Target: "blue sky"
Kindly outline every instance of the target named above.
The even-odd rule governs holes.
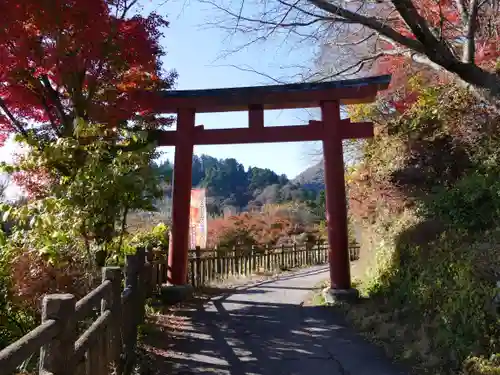
[[[285,43],[281,40],[269,40],[262,44],[255,44],[234,54],[223,54],[229,49],[234,49],[250,40],[251,36],[231,36],[219,28],[207,27],[207,21],[213,21],[216,15],[211,7],[196,0],[191,1],[187,0],[144,0],[145,12],[153,10],[167,17],[171,26],[165,30],[162,44],[167,52],[164,62],[165,69],[176,69],[179,75],[176,89],[200,89],[274,84],[275,82],[256,73],[242,71],[231,66],[248,67],[278,79],[295,74],[298,70],[289,68],[294,65],[309,66],[314,65],[315,44],[310,42],[302,47],[292,39],[288,39]],[[292,178],[305,169],[320,160],[321,144],[316,142],[297,143],[201,146],[195,147],[195,154],[206,154],[219,158],[235,158],[246,167],[253,166],[268,168]],[[272,126],[305,124],[312,119],[319,119],[319,110],[282,110],[265,112],[265,126]],[[203,124],[207,128],[247,127],[247,112],[197,114],[196,124]],[[18,147],[10,143],[0,151],[0,161],[9,161],[11,152]],[[175,150],[166,147],[161,149],[167,158],[173,160]]]
[[[271,40],[259,45],[254,45],[239,52],[220,58],[225,50],[235,48],[241,45],[251,37],[230,37],[227,32],[217,28],[204,26],[209,18],[213,20],[214,14],[208,5],[196,1],[171,0],[162,5],[163,1],[153,0],[145,10],[156,9],[159,14],[166,15],[171,24],[165,31],[165,36],[162,43],[168,53],[164,60],[164,67],[176,69],[179,75],[177,89],[197,89],[274,84],[271,80],[253,72],[245,72],[230,66],[250,67],[257,71],[279,78],[294,73],[282,66],[314,64],[314,46],[299,49],[293,42],[282,44],[277,40]],[[203,153],[219,158],[235,158],[245,166],[256,166],[271,169],[278,173],[283,173],[293,177],[319,160],[318,153],[322,150],[319,143],[298,143],[201,146],[195,147],[195,154]],[[311,119],[318,119],[318,110],[285,110],[281,111],[265,111],[265,125],[293,125],[304,124]],[[207,128],[247,127],[247,113],[197,114],[196,124],[203,124]],[[162,148],[168,158],[173,160],[173,148]]]

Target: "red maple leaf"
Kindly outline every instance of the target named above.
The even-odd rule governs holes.
[[[161,96],[155,94],[160,90],[168,89],[175,79],[175,73],[169,72],[163,68],[161,58],[165,55],[160,43],[163,28],[169,23],[157,14],[123,16],[123,0],[1,0],[0,5],[0,117],[0,148],[9,134],[22,132],[28,126],[46,138],[73,137],[74,118],[80,117],[91,123],[100,123],[112,128],[126,126],[129,121],[139,121],[151,129],[163,125],[167,122],[157,118],[158,107],[161,103]]]

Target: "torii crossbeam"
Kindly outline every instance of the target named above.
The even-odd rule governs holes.
[[[349,119],[340,119],[340,105],[374,102],[378,91],[388,88],[391,76],[378,76],[366,78],[329,82],[203,90],[166,91],[162,94],[165,100],[161,113],[177,113],[177,129],[173,131],[161,131],[158,135],[158,146],[175,146],[173,190],[172,228],[168,263],[169,267],[168,281],[176,286],[187,283],[187,272],[189,217],[193,149],[194,145],[282,142],[322,141],[324,160],[328,234],[331,289],[340,293],[351,290],[347,221],[347,216],[342,139],[368,138],[373,136],[373,123],[351,123]],[[264,110],[277,109],[307,108],[321,107],[322,121],[311,121],[305,126],[264,127]],[[195,113],[242,111],[248,110],[249,127],[245,128],[223,129],[207,129],[195,125]]]

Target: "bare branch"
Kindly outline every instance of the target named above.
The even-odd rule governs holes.
[[[387,38],[400,44],[406,47],[414,49],[415,51],[424,52],[424,47],[420,42],[407,37],[398,32],[388,25],[376,18],[362,15],[326,1],[327,0],[307,0],[312,4],[329,13],[343,18],[340,22],[344,23],[348,22],[353,23],[357,23],[370,28],[375,31],[383,35]]]
[[[125,19],[128,13],[138,2],[138,0],[127,0],[118,0],[116,4],[115,3],[116,9],[116,16],[121,19]],[[121,9],[121,15],[120,13],[119,15],[120,11]]]
[[[239,66],[231,64],[227,65],[220,65],[217,67],[223,67],[223,66],[227,67],[231,67],[239,70],[245,72],[249,72],[257,74],[270,80],[278,84],[286,84],[287,82],[282,81],[267,74],[262,72],[260,72],[250,67],[246,66]]]
[[[335,41],[335,46],[341,47],[346,46],[357,46],[362,44],[366,42],[377,35],[376,33],[372,33],[367,36],[357,41],[343,43]]]
[[[475,35],[477,28],[478,20],[479,0],[471,0],[470,7],[469,15],[467,19],[466,30],[466,42],[464,47],[462,61],[465,63],[473,63],[475,54]]]
[[[334,21],[335,19],[336,18],[325,17],[307,10],[302,7],[300,7],[296,4],[298,4],[300,0],[298,0],[293,4],[287,3],[286,1],[282,0],[276,0],[283,5],[287,6],[291,9],[285,14],[289,14],[290,10],[294,9],[300,12],[301,14],[309,16],[309,17],[318,18],[325,20]]]
[[[468,0],[454,3],[458,10],[468,16],[467,23],[449,21],[446,15],[448,11],[438,3],[439,12],[437,21],[425,18],[412,0],[346,0],[342,1],[328,0],[302,0],[302,4],[295,0],[257,0],[264,8],[256,15],[241,15],[242,7],[235,11],[220,5],[214,4],[214,0],[200,0],[214,6],[233,19],[238,19],[238,26],[229,30],[254,34],[256,39],[252,42],[267,40],[272,34],[288,37],[292,35],[301,37],[303,42],[319,42],[329,49],[322,49],[319,58],[329,65],[334,65],[338,71],[325,76],[330,77],[340,74],[356,74],[363,70],[378,57],[390,54],[402,55],[441,73],[452,74],[463,81],[474,85],[484,92],[485,98],[489,98],[493,101],[500,97],[500,79],[498,75],[474,64],[474,53],[475,35],[481,32],[491,39],[498,28],[495,18],[498,13],[494,5],[499,0]],[[359,25],[361,31],[370,31],[357,35],[350,30],[352,25]],[[306,79],[317,78],[320,74],[310,74]],[[327,54],[333,54],[333,60],[326,62]],[[391,45],[379,44],[379,38]],[[400,32],[398,28],[402,23],[405,30]],[[269,3],[274,3],[275,8],[268,8]],[[490,6],[483,12],[481,6]],[[414,35],[406,36],[407,30]],[[320,79],[327,79],[323,74]]]
[[[202,3],[206,3],[227,14],[235,18],[239,21],[244,21],[252,23],[257,23],[263,25],[272,26],[274,31],[276,27],[285,28],[292,28],[310,26],[317,23],[327,21],[331,22],[342,21],[339,19],[317,15],[314,15],[315,19],[307,22],[294,22],[286,23],[278,21],[269,21],[261,19],[254,19],[245,17],[239,14],[233,12],[209,0],[201,0]],[[235,29],[239,27],[239,23],[235,28]]]
[[[369,56],[359,59],[354,63],[340,70],[322,77],[320,78],[316,78],[320,73],[316,72],[301,79],[302,82],[322,82],[337,78],[340,76],[352,76],[363,70],[367,64],[371,64],[381,57],[388,55],[402,55],[406,54],[411,50],[403,50],[399,49],[399,50],[381,52],[371,56]],[[230,64],[225,66],[234,68],[241,71],[254,73],[270,80],[278,84],[285,84],[290,83],[272,76],[268,74],[258,71],[253,68],[246,66],[244,67]],[[298,80],[292,80],[295,82]]]
[[[343,75],[354,75],[362,71],[366,64],[372,63],[376,60],[383,55],[382,53],[375,56],[366,57],[357,61],[357,62],[335,73],[321,79],[314,81],[319,82],[326,81],[335,77]]]
[[[442,66],[441,66],[433,61],[425,55],[423,54],[416,53],[410,50],[405,53],[405,56],[409,57],[413,62],[427,66],[437,71],[443,71]]]

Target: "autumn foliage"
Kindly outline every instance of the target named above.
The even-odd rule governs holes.
[[[123,136],[119,131],[125,129],[152,129],[171,124],[172,119],[157,116],[161,98],[157,91],[171,87],[176,75],[163,69],[161,59],[165,54],[159,42],[162,35],[162,28],[169,24],[165,19],[154,13],[144,16],[134,13],[133,2],[126,0],[31,0],[7,0],[0,3],[0,124],[0,147],[11,133],[19,135],[32,147],[42,149],[45,142],[63,138],[77,138],[82,145],[93,141],[81,129],[77,129],[76,120],[80,119],[91,126],[98,124],[110,130],[105,137],[118,140]],[[14,181],[32,197],[40,196],[51,182],[51,177],[40,167],[14,174]],[[56,174],[67,174],[67,169],[55,164]]]
[[[41,301],[44,295],[52,293],[70,293],[80,298],[87,294],[91,288],[82,257],[77,254],[67,255],[63,255],[58,265],[48,263],[35,252],[25,252],[20,254],[12,260],[11,266],[12,278],[16,281],[11,288],[11,294],[12,302],[23,308],[39,312],[41,305]]]
[[[374,104],[352,109],[351,118],[368,116],[377,124],[376,136],[363,144],[361,162],[352,168],[349,180],[349,207],[351,216],[360,228],[367,247],[376,259],[371,274],[373,278],[364,284],[371,301],[369,305],[352,311],[361,327],[374,335],[398,354],[404,350],[420,372],[455,374],[459,372],[469,375],[492,374],[498,370],[498,316],[491,304],[499,274],[498,228],[500,223],[499,176],[500,117],[497,112],[454,83],[438,84],[429,81],[425,74],[407,80],[399,89],[388,93]],[[386,332],[404,332],[396,337]]]
[[[2,222],[8,221],[14,224],[0,246],[0,315],[7,317],[8,324],[0,324],[0,347],[24,333],[15,328],[22,325],[12,321],[17,317],[30,317],[28,326],[34,322],[31,312],[38,306],[40,296],[46,293],[64,291],[80,296],[87,291],[97,264],[97,254],[104,254],[108,259],[125,246],[127,211],[150,209],[152,200],[159,194],[157,182],[151,174],[151,162],[157,155],[154,151],[151,131],[146,134],[140,130],[156,129],[171,124],[172,119],[157,115],[162,99],[159,91],[171,88],[175,80],[175,73],[164,69],[161,60],[165,53],[160,43],[162,32],[169,22],[157,14],[141,15],[136,0],[2,0],[0,6],[0,148],[11,135],[26,146],[13,165],[1,164],[2,172],[7,172],[28,194],[28,200],[13,204],[2,202]]]
[[[486,68],[490,68],[494,67],[496,61],[500,56],[500,21],[498,18],[498,5],[491,2],[492,6],[478,6],[477,17],[477,22],[475,28],[475,54],[474,62],[478,65]],[[440,37],[453,43],[461,43],[456,39],[463,37],[460,31],[463,16],[457,6],[458,1],[450,0],[419,0],[414,2],[419,13],[425,20],[432,30],[436,30],[436,32]],[[402,22],[398,25],[400,30],[407,30],[407,27]],[[415,33],[407,31],[410,37],[415,38]],[[484,4],[487,2],[478,2]]]
[[[424,61],[416,64],[413,58],[416,53],[395,43],[381,40],[376,45],[384,52],[381,57],[377,59],[372,67],[372,72],[376,74],[391,74],[392,78],[389,89],[380,94],[388,99],[387,104],[399,112],[403,112],[411,107],[418,97],[418,92],[408,87],[408,79],[417,75],[429,85],[439,85],[448,84],[454,80],[454,76],[444,69],[436,69]],[[464,59],[467,41],[463,33],[465,22],[464,17],[470,16],[465,9],[463,13],[457,6],[459,2],[451,0],[415,0],[411,2],[415,7],[421,20],[444,45],[451,46],[453,51],[457,54],[463,54],[459,58]],[[474,25],[474,42],[471,52],[473,57],[471,62],[479,67],[488,71],[497,71],[500,57],[500,19],[498,15],[498,5],[488,5],[484,2],[479,6]],[[400,14],[388,23],[401,34],[414,40],[424,40],[430,37],[425,35],[423,31],[418,35],[405,23]]]
[[[165,54],[159,43],[161,28],[168,25],[166,20],[155,14],[144,17],[139,15],[129,16],[125,0],[5,0],[0,3],[0,108],[0,146],[11,132],[26,134],[30,128],[36,131],[39,140],[57,137],[72,137],[74,128],[73,120],[79,117],[91,122],[106,124],[109,128],[125,126],[127,120],[134,120],[149,127],[156,127],[167,121],[154,115],[159,96],[150,94],[170,86],[174,75],[163,70],[160,58]]]
[[[295,210],[285,206],[273,206],[269,205],[261,212],[247,212],[224,218],[213,219],[209,221],[208,232],[208,247],[221,246],[225,246],[229,247],[247,245],[272,246],[301,241],[307,241],[321,236],[320,232],[311,215],[304,209]]]

